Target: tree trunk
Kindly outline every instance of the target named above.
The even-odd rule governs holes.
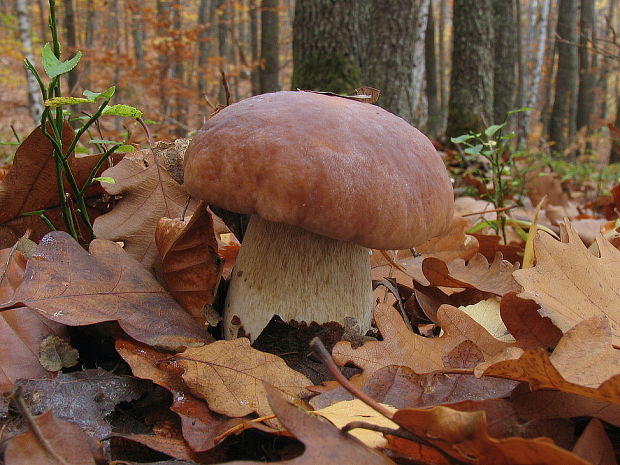
[[[18,18],[20,37],[22,44],[24,55],[31,63],[35,64],[32,45],[30,20],[28,15],[27,0],[17,0],[16,5]],[[36,78],[25,68],[27,81],[29,108],[34,121],[38,126],[43,110],[39,87]]]
[[[613,131],[611,135],[612,140],[612,144],[610,156],[609,163],[620,163],[620,138]],[[617,96],[616,101],[616,115],[614,124],[616,128],[620,129],[620,96]]]
[[[229,34],[230,9],[227,0],[217,0],[216,7],[218,38],[218,52],[220,59],[220,72],[226,74],[228,70],[228,66],[230,55]],[[219,96],[218,99],[220,104],[226,104],[226,94],[224,86],[220,86]]]
[[[39,6],[38,10],[39,16],[39,28],[41,36],[39,41],[43,44],[48,42],[47,37],[49,30],[47,18],[47,0],[39,0]]]
[[[258,64],[259,60],[258,18],[258,0],[250,0],[249,12],[250,20],[250,40],[251,62],[251,91],[252,95],[256,95],[260,93],[259,68]]]
[[[144,20],[142,10],[136,0],[128,0],[128,8],[131,15],[132,32],[133,41],[134,57],[136,61],[136,65],[139,70],[145,70],[144,36],[144,27],[143,22]]]
[[[517,19],[514,0],[493,0],[494,30],[494,74],[493,81],[494,85],[493,102],[493,122],[499,122],[503,121],[507,112],[515,108],[515,91],[517,80],[516,69],[518,55],[517,44]]]
[[[556,79],[554,103],[550,122],[549,135],[550,141],[555,142],[553,149],[560,154],[563,154],[575,132],[576,123],[574,109],[577,96],[578,52],[575,44],[577,40],[577,0],[560,0],[559,7],[557,30],[558,40],[557,44],[558,54],[558,65]]]
[[[363,37],[366,17],[366,1],[358,0],[353,3],[347,0],[296,0],[293,27],[293,66],[292,89],[329,91],[348,94],[361,85],[361,74],[363,53],[365,46]]]
[[[200,0],[197,22],[200,29],[198,36],[198,57],[197,82],[199,105],[199,110],[204,116],[208,111],[205,99],[207,93],[207,82],[209,47],[208,39],[210,33],[213,29],[213,24],[209,24],[209,19],[210,3],[214,0]]]
[[[172,25],[174,41],[173,47],[174,55],[172,58],[173,62],[172,69],[172,76],[174,83],[174,106],[172,113],[175,120],[175,128],[174,132],[177,137],[183,137],[187,131],[187,108],[188,104],[187,100],[184,96],[185,85],[183,80],[184,76],[183,44],[182,39],[182,21],[181,12],[182,6],[180,0],[174,0],[172,4]]]
[[[484,127],[483,117],[487,119],[493,115],[493,48],[492,5],[491,0],[454,0],[453,13],[453,43],[450,99],[446,134],[448,138],[458,136],[473,131],[480,132]]]
[[[92,49],[96,30],[96,21],[97,17],[93,3],[94,2],[88,2],[86,12],[85,41],[85,48],[87,53]],[[88,88],[90,87],[90,80],[91,58],[87,57],[83,58],[84,62],[82,66],[81,79],[83,83],[83,87]]]
[[[590,49],[595,40],[595,29],[594,25],[595,17],[595,0],[581,0],[580,30],[579,69],[578,104],[576,119],[576,127],[578,130],[586,126],[586,132],[590,132],[592,114],[594,109],[596,97],[594,92],[596,81],[596,65],[594,62],[596,56]]]
[[[278,44],[279,32],[278,0],[261,0],[261,48],[260,57],[261,65],[259,75],[260,93],[274,92],[280,90],[279,79],[279,48]]]
[[[424,40],[428,15],[428,0],[394,0],[387,2],[380,0],[373,0],[371,4],[368,51],[365,80],[367,84],[381,90],[381,97],[378,102],[380,106],[410,122],[418,125],[423,123],[420,112],[420,103],[424,96],[423,88],[424,80]]]
[[[426,76],[426,91],[428,111],[426,130],[429,135],[437,138],[441,130],[441,111],[438,96],[436,51],[435,42],[435,25],[433,7],[433,1],[430,0],[428,6],[428,16],[425,40],[425,54]]]
[[[66,0],[64,3],[66,37],[66,50],[64,60],[74,56],[77,49],[76,29],[75,16],[73,5],[73,0]],[[68,95],[74,95],[78,89],[78,81],[79,77],[78,72],[78,68],[73,68],[68,74]]]
[[[448,14],[449,16],[448,0],[440,0],[440,8],[438,34],[439,44],[439,80],[441,108],[441,129],[445,128],[448,110],[450,63],[449,57],[451,52],[450,47],[451,41],[446,38],[448,30]]]
[[[167,116],[169,108],[168,90],[168,75],[170,70],[169,51],[167,47],[161,47],[158,51],[159,85],[158,84],[160,107],[160,113],[163,117]],[[157,33],[162,38],[167,37],[170,31],[171,25],[171,9],[169,0],[157,0]]]

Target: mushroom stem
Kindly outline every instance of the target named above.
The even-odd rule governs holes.
[[[327,238],[287,224],[269,222],[253,215],[248,226],[232,275],[224,311],[224,337],[228,339],[236,338],[240,325],[251,340],[255,340],[273,316],[277,314],[285,321],[325,323],[332,321],[344,324],[347,317],[355,318],[362,335],[370,328],[372,310],[371,301],[372,297],[369,250],[356,244]]]

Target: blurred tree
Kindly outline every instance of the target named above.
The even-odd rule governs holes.
[[[173,0],[171,5],[172,15],[173,51],[172,80],[174,78],[174,104],[172,110],[176,125],[174,134],[178,137],[183,137],[187,132],[187,109],[188,103],[184,93],[185,88],[184,83],[184,73],[185,69],[183,57],[184,42],[182,40],[182,17],[181,15],[182,5],[180,0]]]
[[[28,13],[27,0],[17,0],[16,5],[19,27],[19,31],[24,55],[31,63],[35,63],[31,35],[30,19]],[[24,66],[24,71],[26,75],[28,91],[28,99],[30,111],[35,124],[40,124],[40,119],[43,112],[43,108],[40,102],[39,86],[35,77]]]
[[[371,0],[368,50],[364,78],[366,84],[381,90],[381,97],[378,102],[379,105],[415,125],[423,125],[426,112],[421,108],[425,99],[423,88],[425,73],[424,47],[429,0],[394,0],[387,2],[380,0]]]
[[[441,129],[445,128],[448,107],[449,83],[449,72],[451,63],[450,56],[450,50],[451,40],[447,37],[450,29],[448,26],[449,20],[449,13],[448,0],[440,0],[439,11],[438,38],[439,46],[439,91],[441,106]]]
[[[259,69],[257,65],[259,58],[258,24],[258,0],[249,0],[250,31],[251,70],[251,90],[252,95],[256,95],[260,92]]]
[[[362,84],[361,77],[362,63],[365,45],[366,24],[368,7],[366,0],[351,2],[347,0],[296,0],[293,29],[293,65],[292,88],[297,89],[329,91],[341,93],[350,93]]]
[[[517,66],[519,54],[517,52],[517,21],[515,0],[493,0],[494,56],[494,72],[493,83],[494,87],[493,98],[493,114],[488,116],[495,122],[501,122],[508,111],[515,109],[515,91],[517,79]]]
[[[446,134],[447,138],[459,136],[470,131],[481,131],[484,126],[482,118],[493,117],[493,77],[494,73],[493,58],[493,10],[491,0],[454,0],[453,11],[453,46],[452,57],[451,86]]]
[[[577,40],[577,24],[578,0],[560,0],[559,7],[557,29],[557,38],[558,61],[555,83],[555,97],[549,127],[549,140],[555,143],[553,150],[559,154],[563,153],[574,136],[576,131],[576,123],[575,114],[577,99],[578,51],[576,46]]]
[[[428,1],[428,15],[425,40],[426,95],[428,104],[428,112],[426,128],[427,133],[434,137],[438,137],[442,126],[442,121],[441,110],[438,91],[438,79],[435,40],[435,25],[433,9],[433,0]]]
[[[596,40],[594,23],[596,15],[595,12],[596,6],[594,0],[581,0],[580,16],[579,80],[577,109],[576,120],[576,127],[578,130],[585,126],[590,130],[592,115],[595,107],[596,97],[595,90],[597,67],[597,53],[592,53],[591,49]]]
[[[261,5],[261,43],[260,58],[261,64],[259,74],[259,86],[260,93],[274,92],[280,90],[279,77],[279,48],[278,44],[279,36],[279,27],[278,0],[262,0]]]
[[[71,57],[77,52],[76,24],[74,8],[72,0],[67,0],[63,2],[64,8],[64,23],[66,34],[66,43],[64,51],[67,57]],[[77,92],[78,82],[78,69],[75,68],[69,72],[67,81],[68,83],[69,95],[73,95]]]
[[[220,61],[220,67],[219,69],[221,73],[228,73],[228,63],[230,59],[229,30],[230,12],[230,7],[227,0],[216,0],[217,33],[218,41],[218,53]],[[226,104],[226,95],[224,86],[220,86],[219,96],[218,99],[220,104]]]

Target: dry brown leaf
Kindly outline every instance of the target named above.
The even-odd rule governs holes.
[[[141,378],[149,379],[170,391],[173,397],[173,403],[170,409],[180,416],[183,436],[194,451],[200,452],[209,450],[216,446],[215,439],[219,434],[240,423],[242,419],[229,419],[210,411],[207,405],[203,400],[193,396],[181,377],[182,370],[177,361],[171,360],[170,354],[161,353],[148,346],[133,341],[118,339],[116,343],[116,349],[121,356],[130,366],[134,375]]]
[[[63,465],[95,465],[95,461],[89,447],[89,439],[85,432],[75,425],[55,418],[51,411],[33,418],[42,434],[42,438],[38,438],[31,430],[11,438],[7,444],[4,456],[4,464],[9,465],[57,465],[60,463],[49,455],[50,448],[59,458],[64,459]],[[40,439],[46,441],[44,446]]]
[[[88,253],[65,232],[55,231],[45,236],[27,265],[24,280],[15,292],[10,305],[21,304],[39,312],[51,320],[70,325],[78,326],[116,320],[125,331],[134,338],[149,344],[173,349],[185,346],[204,344],[208,339],[206,332],[195,324],[194,320],[177,304],[145,269],[113,242],[97,239],[92,242]]]
[[[207,209],[207,202],[200,202],[193,215],[186,222],[179,219],[162,218],[158,221],[155,236],[156,242],[162,262],[163,279],[169,291],[187,312],[195,319],[198,324],[204,325],[206,320],[204,306],[212,304],[219,282],[222,270],[222,261],[218,253],[218,246],[213,229],[213,220]]]
[[[616,456],[614,446],[606,432],[603,424],[597,419],[592,419],[573,448],[573,453],[582,458],[592,465],[617,465]]]
[[[490,436],[487,430],[485,413],[480,411],[474,412],[464,412],[445,407],[439,406],[428,410],[414,409],[401,409],[395,413],[393,420],[407,430],[421,437],[442,450],[450,456],[465,463],[480,465],[554,465],[560,463],[564,465],[590,465],[586,461],[554,444],[548,438],[528,439],[517,437],[497,439]]]
[[[138,443],[169,456],[177,460],[185,460],[194,463],[213,463],[213,458],[212,454],[198,453],[191,448],[182,438],[176,437],[170,437],[159,435],[135,434],[125,434],[113,433],[112,438],[122,438],[126,440]]]
[[[30,238],[37,241],[50,230],[43,221],[35,216],[21,216],[22,213],[45,209],[47,215],[56,227],[64,228],[56,183],[56,171],[51,144],[38,127],[24,140],[17,150],[12,167],[0,185],[0,248],[9,247],[29,228],[32,232]],[[88,156],[76,157],[72,155],[67,159],[78,184],[81,187],[98,160],[99,156]],[[65,122],[62,135],[63,147],[67,148],[73,137],[73,129]],[[98,212],[89,210],[91,221]]]
[[[518,291],[522,289],[512,276],[513,271],[517,270],[518,266],[502,259],[502,255],[498,251],[491,265],[483,255],[477,254],[466,264],[464,259],[457,259],[447,264],[434,257],[425,258],[422,265],[422,269],[425,276],[433,286],[473,288],[500,296],[512,291]]]
[[[538,232],[534,246],[537,263],[535,267],[514,272],[514,277],[525,289],[518,297],[535,300],[540,306],[543,316],[548,316],[556,326],[565,332],[583,320],[596,316],[605,316],[609,319],[614,337],[614,345],[620,344],[620,252],[600,236],[597,239],[601,257],[596,257],[590,253],[569,224],[566,228],[567,242],[561,242],[554,239],[546,233]]]
[[[478,252],[484,256],[489,260],[493,260],[498,252],[502,253],[503,258],[509,262],[514,264],[519,263],[523,263],[524,255],[524,245],[520,245],[517,243],[511,243],[507,245],[500,244],[501,236],[494,234],[471,234],[478,240]]]
[[[142,152],[143,159],[133,159],[125,158],[115,166],[106,170],[102,175],[116,179],[114,184],[104,183],[106,191],[113,195],[123,195],[121,199],[112,211],[97,218],[94,225],[95,234],[100,238],[123,242],[128,253],[149,269],[155,264],[158,254],[155,242],[155,232],[158,220],[163,217],[174,218],[183,216],[188,197],[183,189],[160,164],[159,160],[153,156],[148,149]],[[197,201],[191,201],[186,213],[188,215],[192,214]]]
[[[394,462],[384,455],[375,450],[368,448],[355,438],[344,434],[337,428],[328,422],[309,414],[290,404],[282,393],[269,385],[265,385],[266,394],[270,404],[281,423],[300,441],[306,446],[303,455],[290,460],[270,463],[284,465],[342,465],[346,464],[373,465],[394,465]],[[226,462],[226,465],[261,465],[265,462],[247,461]]]
[[[364,370],[357,380],[364,385],[375,371],[385,366],[394,365],[407,366],[417,373],[425,373],[444,368],[444,357],[453,349],[464,341],[474,341],[486,361],[510,345],[494,338],[481,326],[459,309],[444,304],[438,311],[438,321],[444,332],[443,337],[429,338],[417,335],[408,330],[398,312],[393,308],[380,303],[374,310],[374,320],[382,335],[384,340],[368,342],[354,350],[349,342],[339,342],[334,348],[332,354],[337,364],[342,365],[351,362]]]
[[[232,340],[215,342],[203,347],[191,348],[176,356],[178,363],[184,370],[183,379],[194,394],[206,400],[211,410],[232,417],[240,417],[254,413],[263,416],[272,414],[262,382],[268,383],[281,392],[292,398],[306,397],[309,393],[305,388],[313,383],[303,375],[289,368],[281,358],[252,348],[247,337]]]
[[[0,312],[0,353],[10,354],[10,357],[0,357],[0,392],[7,392],[11,390],[16,379],[42,378],[52,377],[53,373],[46,370],[39,361],[39,347],[42,341],[50,335],[68,337],[64,326],[49,320],[27,308],[23,307],[11,310]],[[21,284],[26,266],[26,259],[23,254],[14,248],[0,250],[0,302],[6,302],[12,298],[15,288]]]

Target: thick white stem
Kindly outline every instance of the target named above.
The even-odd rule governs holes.
[[[224,336],[228,339],[236,337],[240,324],[253,341],[276,313],[286,322],[290,321],[323,323],[333,321],[343,324],[347,316],[356,319],[363,335],[371,326],[371,286],[369,250],[356,244],[335,240],[314,234],[293,226],[266,221],[254,215],[250,221],[231,279],[224,312]]]

